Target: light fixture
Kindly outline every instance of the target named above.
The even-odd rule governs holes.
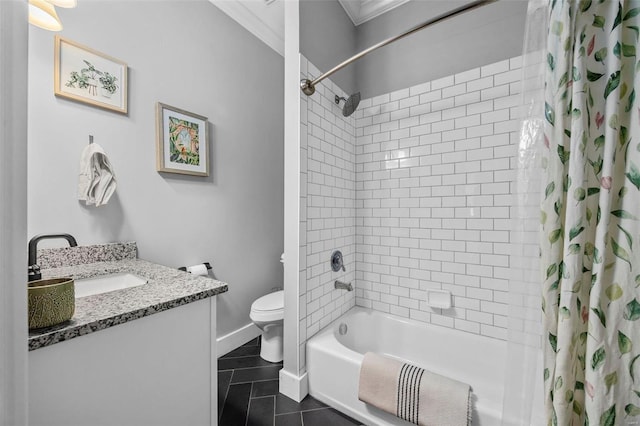
[[[59,31],[63,29],[62,24],[57,14],[53,5],[43,0],[29,0],[29,23],[44,29],[52,31]]]
[[[47,2],[59,7],[64,8],[75,8],[77,5],[77,0],[46,0]]]

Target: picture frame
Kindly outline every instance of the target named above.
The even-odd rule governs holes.
[[[54,45],[54,93],[56,97],[64,98],[120,113],[127,114],[128,82],[128,67],[125,62],[63,37],[56,35]]]
[[[165,104],[158,102],[156,106],[157,146],[157,171],[161,172],[182,174],[196,176],[209,176],[210,170],[209,160],[208,125],[207,117]]]

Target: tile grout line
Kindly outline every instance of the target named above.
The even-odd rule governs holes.
[[[275,413],[276,409],[276,396],[274,395],[272,396],[273,410],[273,417],[272,426],[275,426],[276,417]]]
[[[289,411],[291,412],[279,413],[275,415],[288,415],[293,414],[299,412],[301,413],[306,412],[311,412],[324,410],[329,409],[334,407],[327,406],[326,407],[310,408],[312,409],[299,410]]]
[[[245,370],[249,369],[264,368],[281,367],[282,369],[283,365],[281,364],[270,364],[272,365],[267,365],[250,367],[246,367],[234,368],[230,369],[218,370],[219,372],[226,371]]]
[[[224,356],[217,359],[219,360],[226,360],[242,358],[256,358],[260,356],[258,355],[243,355],[239,356],[232,356],[234,357],[228,356]]]
[[[246,405],[245,422],[239,424],[243,426],[249,426],[253,423],[250,420],[251,407],[255,405],[253,400],[258,399],[271,398],[272,412],[271,416],[259,419],[262,421],[266,420],[269,425],[269,419],[272,426],[276,426],[278,419],[275,417],[290,416],[295,419],[296,413],[299,417],[301,426],[305,425],[303,413],[308,412],[325,412],[329,415],[332,410],[330,406],[326,406],[307,409],[302,410],[298,403],[298,409],[284,413],[276,414],[278,398],[281,394],[276,390],[274,394],[269,395],[253,396],[254,385],[259,383],[278,382],[278,378],[271,378],[259,380],[245,381],[236,383],[232,383],[237,369],[230,369],[228,370],[219,370],[219,373],[229,374],[230,371],[229,383],[226,388],[223,401],[221,405],[218,421],[222,419],[223,413],[228,412],[227,405],[233,407],[233,401],[228,400],[231,386],[251,384],[249,388],[249,397]],[[262,389],[270,392],[274,391],[270,386],[266,386]],[[273,367],[274,366],[252,367],[247,367],[242,369]],[[280,368],[281,365],[274,365]],[[323,418],[321,413],[319,418]],[[268,405],[267,401],[263,401]],[[255,371],[260,373],[260,370]],[[356,425],[359,423],[352,423]]]
[[[272,397],[273,397],[277,396],[275,394],[273,395],[266,395],[255,397],[250,398],[252,399],[260,399]],[[274,414],[275,416],[275,411]]]
[[[248,424],[250,411],[251,403],[252,399],[251,396],[253,389],[253,381],[251,384],[247,406],[245,420],[245,426],[249,425]]]
[[[249,383],[260,382],[273,381],[278,379],[260,379],[262,380],[246,381],[233,383],[229,383],[234,385],[239,384],[244,384]]]
[[[222,408],[218,416],[218,422],[222,419],[222,415],[224,411],[224,407],[225,408],[228,395],[231,384],[231,381],[233,377],[234,372],[232,369],[232,373],[228,383],[224,398],[222,402]]]

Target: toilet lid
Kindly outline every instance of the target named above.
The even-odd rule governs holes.
[[[284,307],[284,295],[282,290],[265,295],[261,297],[255,301],[252,305],[252,310],[265,312],[266,311],[271,311],[282,310]]]

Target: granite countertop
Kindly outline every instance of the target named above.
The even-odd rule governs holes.
[[[28,345],[30,351],[137,319],[226,292],[228,288],[226,283],[202,276],[196,276],[182,271],[135,258],[137,251],[134,243],[118,243],[109,245],[89,246],[60,249],[45,249],[38,252],[43,278],[70,277],[80,279],[117,273],[130,273],[149,280],[143,285],[76,299],[75,313],[70,321],[48,328],[30,331]]]

